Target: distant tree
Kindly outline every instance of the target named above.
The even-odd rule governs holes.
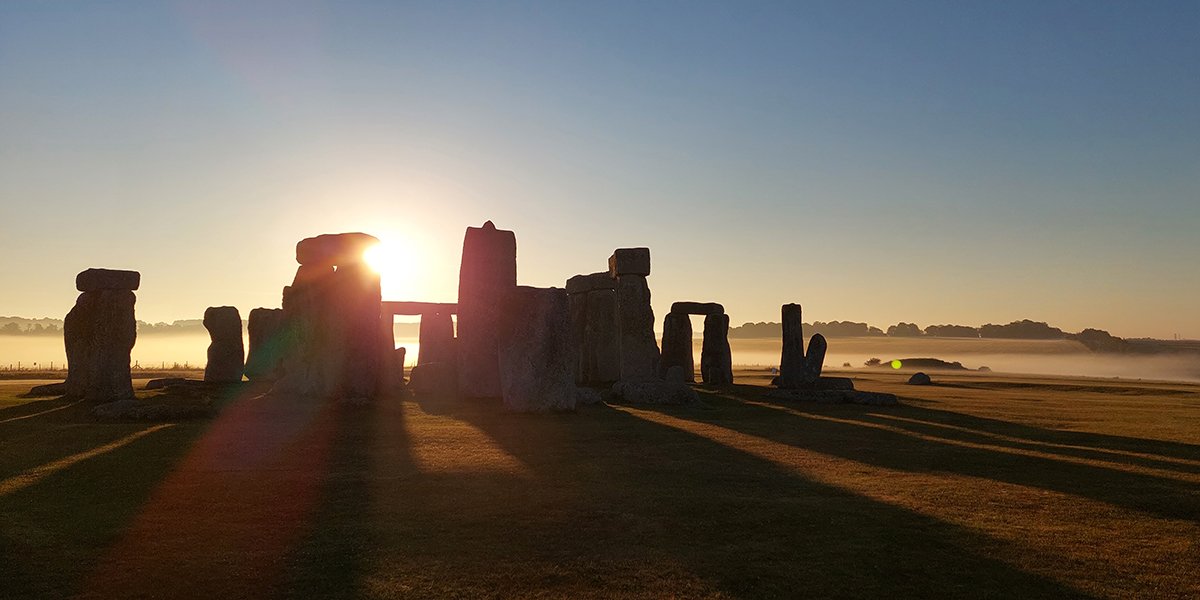
[[[1035,322],[1027,319],[1019,321],[1015,321],[1006,325],[987,324],[980,327],[980,337],[1002,339],[1031,339],[1050,340],[1065,339],[1069,336],[1060,329],[1051,326],[1043,322]]]
[[[933,337],[947,337],[970,338],[976,338],[980,337],[979,328],[959,325],[931,325],[925,328],[925,335]]]
[[[902,322],[889,327],[886,334],[890,337],[919,337],[923,335],[922,330],[916,324]]]
[[[882,363],[881,359],[877,358],[869,358],[864,364],[869,367],[873,367],[878,366]]]

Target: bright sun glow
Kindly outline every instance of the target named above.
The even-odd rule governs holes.
[[[363,258],[367,265],[379,274],[384,275],[392,270],[392,259],[385,244],[381,243],[370,247],[364,251]]]
[[[419,257],[414,246],[408,238],[399,236],[380,236],[381,242],[364,251],[364,260],[369,267],[380,275],[385,300],[396,300],[411,295],[419,277]]]

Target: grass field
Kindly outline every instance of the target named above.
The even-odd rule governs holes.
[[[17,398],[31,382],[0,381],[0,597],[170,598],[351,597],[758,597],[1187,598],[1200,597],[1200,385],[969,374],[938,376],[935,387],[904,386],[902,374],[854,372],[859,389],[897,393],[903,406],[889,408],[789,403],[764,398],[766,374],[746,371],[729,390],[703,392],[701,407],[586,406],[573,415],[514,416],[477,403],[389,399],[366,409],[259,395],[250,390],[226,399],[216,419],[173,423],[97,423],[82,404]]]

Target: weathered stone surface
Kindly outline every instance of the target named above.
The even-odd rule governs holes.
[[[75,305],[64,319],[64,341],[68,364],[68,375],[65,384],[67,395],[93,401],[110,401],[134,397],[130,371],[130,352],[136,340],[136,324],[134,312],[135,296],[132,291],[103,289],[81,293]]]
[[[612,392],[618,399],[628,403],[670,405],[684,405],[698,402],[698,395],[688,384],[658,380],[640,380],[638,381],[619,381],[613,385]]]
[[[240,315],[236,307],[228,306],[208,307],[204,313],[203,324],[210,334],[210,344],[207,350],[207,362],[205,370],[204,381],[211,383],[233,383],[242,381],[244,362],[244,350]]]
[[[801,305],[796,304],[786,304],[781,307],[782,327],[782,349],[779,380],[778,385],[783,388],[795,387],[804,381],[805,362],[802,317]]]
[[[419,339],[418,364],[433,363],[455,364],[457,360],[455,349],[454,326],[451,314],[447,312],[443,313],[436,312],[422,314],[419,329]]]
[[[65,382],[54,383],[35,386],[23,396],[25,397],[48,397],[65,395],[67,390]]]
[[[369,248],[379,243],[378,239],[373,236],[359,232],[334,234],[324,234],[302,240],[296,244],[296,261],[302,265],[315,265],[340,266],[363,262],[363,253]]]
[[[608,272],[600,272],[584,275],[577,275],[568,279],[566,283],[566,290],[568,294],[576,294],[585,293],[596,290],[609,289],[615,289],[616,283]]]
[[[701,360],[701,373],[703,383],[711,385],[728,385],[733,383],[731,348],[728,340],[729,316],[724,314],[711,314],[705,317],[704,325]]]
[[[675,313],[701,315],[724,314],[724,310],[723,305],[713,302],[704,303],[698,302],[682,301],[671,304],[671,312]]]
[[[576,401],[575,360],[570,324],[569,305],[566,291],[560,288],[535,288],[522,286],[516,288],[511,298],[512,319],[499,344],[500,371],[503,405],[509,411],[538,413],[553,411],[574,410]]]
[[[664,381],[676,383],[694,383],[694,371],[688,371],[683,366],[675,365],[667,369],[663,377]]]
[[[315,285],[319,285],[330,280],[335,270],[332,265],[300,265],[297,270],[292,283],[292,287],[299,288]]]
[[[589,371],[591,358],[589,354],[592,350],[586,339],[587,295],[582,293],[568,295],[568,299],[572,336],[573,350],[576,357],[575,372],[575,380],[577,384],[582,385],[587,384],[591,376]]]
[[[408,388],[414,393],[423,396],[436,396],[451,397],[457,395],[457,377],[455,365],[444,363],[428,363],[412,367]]]
[[[621,378],[621,334],[619,326],[617,290],[606,289],[592,291],[586,295],[586,315],[584,327],[585,339],[581,346],[585,363],[586,383],[594,385],[612,383]]]
[[[170,387],[203,384],[203,381],[195,380],[179,377],[173,377],[169,378],[162,378],[152,379],[147,382],[143,389],[148,390],[166,389]]]
[[[876,406],[894,406],[898,404],[898,399],[895,395],[886,393],[844,390],[780,389],[769,391],[766,396],[773,399],[793,401],[803,401],[827,404],[858,404]]]
[[[132,270],[119,270],[96,268],[90,268],[77,274],[76,283],[77,290],[83,292],[111,290],[136,291],[140,285],[140,273]]]
[[[576,405],[593,405],[603,403],[603,395],[597,390],[590,387],[576,387]]]
[[[909,385],[931,385],[932,383],[930,376],[923,372],[917,372],[912,375],[907,382]]]
[[[804,377],[804,381],[809,383],[814,382],[820,378],[823,367],[823,363],[827,350],[827,342],[825,338],[822,334],[818,333],[811,337],[805,354]]]
[[[244,369],[245,376],[252,381],[276,379],[279,375],[283,357],[286,350],[286,340],[283,327],[283,310],[258,307],[251,310],[248,316],[247,329],[249,341],[249,347]]]
[[[673,312],[667,314],[664,318],[662,341],[662,351],[659,369],[664,377],[674,368],[678,368],[683,374],[681,382],[694,383],[694,373],[695,369],[692,344],[693,332],[689,315],[684,313]]]
[[[423,302],[401,301],[384,301],[381,306],[381,310],[383,314],[398,315],[421,315],[438,313],[439,314],[456,314],[458,308],[456,303],[443,303]]]
[[[509,298],[516,288],[516,240],[513,231],[499,230],[489,221],[479,228],[467,228],[464,240],[459,284],[458,313],[459,393],[467,397],[497,397],[501,395],[498,343],[501,332],[507,329],[507,322]]]
[[[609,259],[609,276],[615,278],[627,275],[649,276],[651,272],[650,252],[648,248],[617,248]]]
[[[629,381],[643,379],[652,379],[656,377],[659,358],[659,351],[653,329],[654,319],[650,291],[644,276],[636,275],[625,275],[618,279],[617,290],[618,318],[620,337],[621,370],[620,379]]]

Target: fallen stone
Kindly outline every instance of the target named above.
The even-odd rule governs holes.
[[[698,395],[688,384],[658,380],[640,380],[638,381],[619,381],[612,386],[612,394],[626,403],[667,405],[685,405],[694,403],[698,401]]]
[[[688,314],[676,312],[666,314],[664,318],[662,340],[662,349],[659,369],[665,378],[669,380],[668,375],[676,368],[683,378],[678,381],[689,383],[694,382],[693,332],[691,322]]]
[[[650,252],[648,248],[620,248],[615,250],[608,263],[610,277],[615,278],[628,275],[649,276],[651,272]]]
[[[35,386],[31,388],[29,392],[25,394],[25,397],[52,397],[65,395],[67,390],[65,382],[54,383]]]
[[[910,377],[907,382],[910,385],[931,385],[932,383],[930,376],[923,372],[917,372]]]
[[[105,290],[112,290],[135,291],[140,287],[140,273],[132,270],[118,270],[95,268],[90,268],[77,274],[76,283],[77,290],[83,292],[89,292]]]
[[[499,356],[503,406],[509,411],[535,413],[575,410],[576,390],[574,372],[576,358],[573,352],[568,299],[566,292],[560,288],[537,288],[521,286],[513,293],[511,305],[512,312],[509,330],[504,333],[499,344]]]
[[[776,389],[767,393],[766,397],[781,400],[813,402],[823,404],[856,404],[876,406],[893,406],[898,404],[898,399],[895,395],[886,393],[844,390],[785,389]]]
[[[434,396],[455,396],[457,392],[457,377],[454,365],[445,363],[428,363],[415,366],[411,369],[408,389],[417,395]]]
[[[208,307],[204,313],[203,324],[210,334],[210,344],[207,350],[207,362],[205,370],[204,381],[212,383],[233,383],[242,381],[244,362],[244,351],[240,316],[236,307],[228,306]]]
[[[465,397],[501,397],[498,345],[500,334],[508,328],[509,298],[516,288],[516,241],[514,232],[497,229],[490,220],[479,228],[468,227],[464,238],[459,280],[458,317],[459,392]]]
[[[710,302],[706,303],[683,301],[681,302],[676,302],[671,305],[671,312],[684,314],[703,315],[724,314],[724,309],[722,304]]]
[[[152,379],[147,382],[143,388],[145,390],[149,390],[164,389],[170,387],[202,384],[205,382],[198,380],[192,380],[185,378],[160,378],[158,379]]]
[[[311,265],[340,266],[362,262],[364,253],[369,248],[379,243],[378,238],[361,232],[334,234],[324,234],[302,240],[296,244],[296,261],[302,265]]]
[[[616,283],[608,272],[600,272],[584,275],[577,275],[568,279],[566,283],[566,290],[568,294],[578,294],[585,293],[596,290],[609,289],[615,289]]]

